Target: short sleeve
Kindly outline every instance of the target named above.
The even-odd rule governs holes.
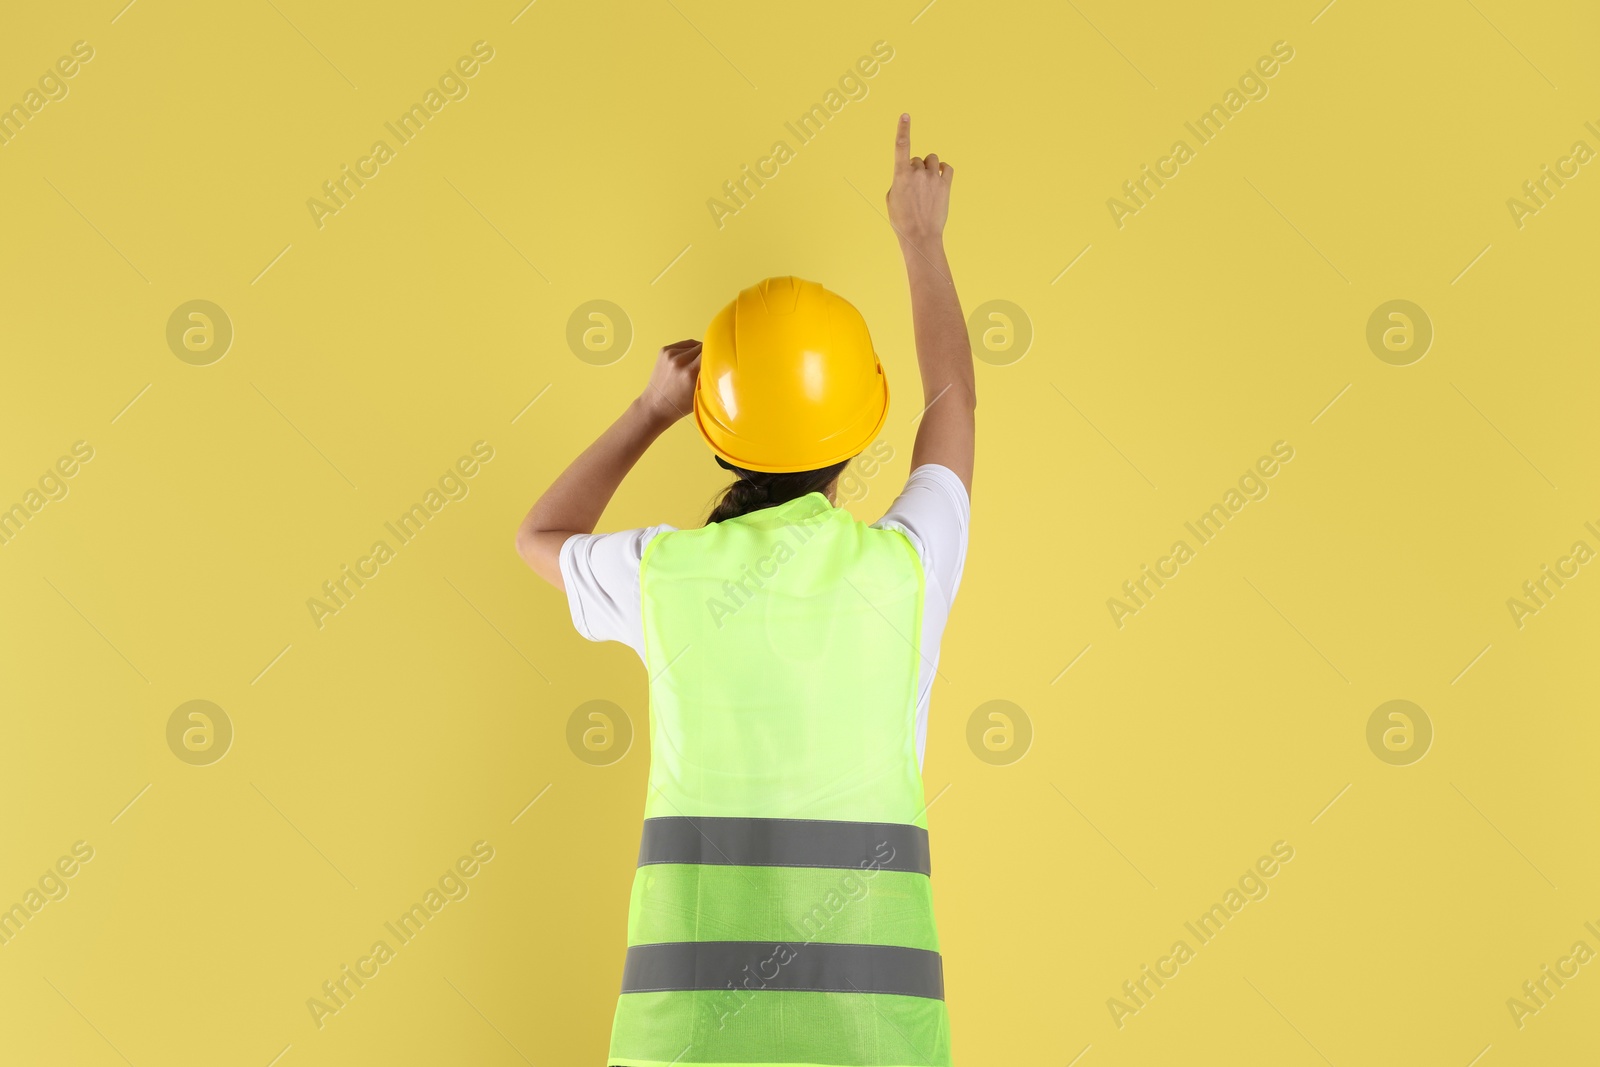
[[[573,534],[562,544],[558,559],[574,628],[589,641],[619,641],[644,656],[640,588],[640,567],[645,548],[657,534],[674,529],[666,524],[605,534]]]
[[[942,464],[924,464],[912,471],[902,491],[874,527],[899,529],[908,537],[922,562],[928,588],[942,599],[938,606],[947,615],[959,586],[967,551],[970,516],[970,498],[958,475]]]

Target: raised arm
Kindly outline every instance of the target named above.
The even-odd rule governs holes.
[[[893,182],[887,196],[888,217],[899,239],[910,286],[915,341],[923,388],[924,410],[913,447],[912,469],[924,463],[938,463],[954,471],[971,494],[975,439],[975,383],[970,342],[942,240],[954,170],[932,153],[923,158],[910,156],[910,115],[900,116],[895,145]]]
[[[701,341],[685,339],[661,350],[646,389],[603,434],[569,465],[535,503],[516,531],[517,552],[537,574],[559,589],[565,590],[559,564],[560,548],[571,535],[592,532],[619,485],[647,449],[672,424],[689,413],[700,358]]]

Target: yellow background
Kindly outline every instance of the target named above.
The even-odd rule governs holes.
[[[289,0],[220,4],[104,1],[19,7],[0,41],[0,102],[16,101],[78,39],[95,55],[0,153],[4,387],[0,394],[0,505],[15,503],[80,439],[95,455],[0,552],[4,720],[0,905],[19,900],[80,839],[95,854],[0,952],[5,1064],[604,1064],[644,791],[645,676],[629,649],[577,638],[564,605],[513,554],[514,526],[549,480],[640,391],[657,347],[694,335],[738,288],[780,272],[821,280],[862,308],[892,377],[891,460],[851,508],[875,519],[905,475],[919,406],[904,273],[881,208],[895,115],[912,111],[914,145],[957,166],[947,244],[965,310],[1005,299],[1028,315],[1035,338],[1020,362],[978,365],[980,432],[970,555],[935,687],[926,772],[954,1049],[960,1063],[1525,1065],[1588,1062],[1600,1042],[1600,963],[1591,962],[1519,1030],[1505,1002],[1600,922],[1594,701],[1600,568],[1591,562],[1519,630],[1505,602],[1600,522],[1594,319],[1600,164],[1591,163],[1519,229],[1505,202],[1600,123],[1592,5],[1471,2],[1191,5],[900,3],[785,6],[671,2],[332,6]],[[604,528],[700,521],[721,475],[686,422],[653,448],[606,513]],[[1105,605],[1279,439],[1296,449],[1269,487],[1120,630]],[[496,850],[469,887],[319,1030],[305,1005],[479,839]],[[480,439],[495,449],[469,486],[320,630],[305,604]],[[1281,39],[1295,58],[1120,230],[1105,204]],[[305,205],[481,39],[495,58],[321,230]],[[1280,839],[1295,859],[1120,1030],[1106,1005]],[[588,766],[567,747],[567,718],[590,699],[625,708],[638,743],[611,766]],[[1367,317],[1393,298],[1425,308],[1436,336],[1420,362],[1392,367],[1367,348]],[[194,298],[225,308],[236,337],[220,362],[193,367],[167,348],[168,316]],[[1435,730],[1425,759],[1394,767],[1367,748],[1367,718],[1391,698],[1419,704]],[[168,717],[195,698],[224,708],[236,735],[221,762],[192,767],[167,747]],[[567,347],[568,316],[594,298],[621,305],[636,335],[620,361],[591,366]],[[968,749],[968,717],[991,699],[1022,707],[1034,734],[1024,759],[996,767]],[[880,39],[895,53],[810,145],[784,130]],[[705,203],[781,138],[796,156],[720,230]]]

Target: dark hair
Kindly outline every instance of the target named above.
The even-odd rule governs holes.
[[[718,522],[788,502],[825,489],[838,477],[849,461],[844,461],[827,467],[799,472],[771,473],[746,470],[723,461],[719,457],[718,462],[739,476],[725,489],[707,520],[707,524]]]

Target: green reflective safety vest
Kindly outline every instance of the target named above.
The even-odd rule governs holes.
[[[607,1062],[624,1067],[779,1064],[914,1067],[952,1063],[930,883],[926,808],[914,741],[924,579],[920,561],[903,533],[869,527],[815,494],[703,528],[660,533],[648,545],[641,564],[642,622],[650,691],[650,771],[639,863],[631,896],[626,961]]]

